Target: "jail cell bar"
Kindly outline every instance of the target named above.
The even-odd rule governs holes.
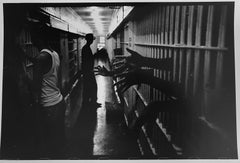
[[[84,37],[79,35],[74,34],[60,31],[52,29],[52,32],[51,32],[55,39],[49,40],[49,44],[63,57],[60,68],[61,70],[59,81],[61,90],[65,96],[68,91],[70,91],[68,89],[69,85],[73,84],[76,79],[77,75],[77,74],[81,69],[81,49],[83,45],[83,43]],[[25,50],[26,55],[34,57],[38,56],[40,52],[39,51],[33,44],[31,40],[31,36],[30,32],[28,28],[25,28],[21,33],[18,39],[20,44]],[[26,58],[24,66],[23,64],[23,66],[26,74],[33,80],[34,76],[33,77],[33,72],[34,64]]]
[[[184,94],[185,98],[190,99],[195,103],[193,108],[195,113],[199,116],[208,117],[209,94],[216,91],[221,88],[223,75],[223,56],[227,54],[228,49],[225,45],[227,10],[227,5],[216,6],[211,4],[207,5],[203,5],[199,4],[195,5],[168,5],[151,6],[150,9],[143,8],[149,14],[142,14],[141,19],[131,20],[127,22],[130,26],[125,27],[122,34],[125,38],[122,46],[124,54],[127,55],[125,48],[128,47],[138,52],[143,56],[158,59],[170,58],[173,66],[169,69],[154,69],[154,76],[170,82],[177,82],[184,85]],[[143,134],[145,134],[145,140],[142,140],[144,136],[139,138],[139,142],[149,142],[149,150],[151,154],[158,155],[162,154],[163,150],[158,144],[163,137],[159,136],[159,128],[165,135],[166,140],[170,142],[175,150],[175,155],[183,155],[183,147],[190,145],[183,140],[184,136],[180,134],[183,130],[184,115],[178,114],[171,114],[168,112],[160,112],[155,124],[152,129],[152,133],[147,133],[143,128]],[[147,104],[152,101],[165,101],[169,100],[164,93],[143,83],[139,90],[134,86],[125,92],[124,101],[128,104],[124,107],[127,114],[134,114],[135,118],[139,115]],[[189,134],[195,134],[190,129],[195,127],[190,125],[188,130]],[[128,41],[131,35],[131,48]],[[130,30],[131,34],[128,33]]]

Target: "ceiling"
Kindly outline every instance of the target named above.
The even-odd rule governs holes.
[[[89,25],[93,32],[95,36],[106,36],[108,32],[108,30],[114,11],[120,7],[114,6],[105,6],[107,7],[101,6],[90,6],[88,7],[72,7],[79,16]]]

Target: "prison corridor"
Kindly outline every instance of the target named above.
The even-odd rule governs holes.
[[[237,122],[235,68],[235,43],[234,2],[161,2],[86,3],[82,2],[70,3],[3,3],[4,36],[3,45],[2,106],[0,160],[66,160],[163,159],[238,159],[239,155],[237,140]],[[86,104],[85,97],[89,101],[88,94],[94,90],[96,85],[85,87],[88,83],[92,84],[95,78],[97,85],[97,104]],[[67,107],[64,113],[63,104]]]

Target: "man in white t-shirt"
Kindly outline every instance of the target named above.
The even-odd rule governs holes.
[[[56,52],[49,46],[48,42],[49,42],[48,38],[51,34],[50,29],[42,25],[38,25],[31,30],[31,37],[33,45],[37,47],[40,52],[38,56],[34,58],[28,57],[34,64],[34,74],[33,85],[35,97],[36,104],[38,104],[39,108],[37,117],[39,118],[39,123],[37,135],[38,138],[37,142],[39,146],[40,157],[54,158],[58,158],[62,157],[64,153],[65,143],[65,133],[64,128],[65,110],[66,108],[64,99],[58,87],[58,71],[60,67],[60,58],[57,52]]]

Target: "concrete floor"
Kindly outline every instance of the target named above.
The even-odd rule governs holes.
[[[71,98],[71,102],[72,106],[69,107],[67,111],[69,112],[66,118],[67,134],[67,140],[68,144],[67,151],[69,159],[131,159],[138,158],[140,154],[136,140],[132,136],[128,134],[126,129],[124,126],[124,121],[122,108],[120,106],[117,102],[115,94],[113,90],[111,77],[97,76],[96,75],[96,79],[98,87],[98,102],[102,104],[102,106],[96,109],[88,106],[82,106],[82,86],[80,81],[75,90]],[[97,65],[104,65],[108,67],[107,63],[103,61],[97,61]]]

